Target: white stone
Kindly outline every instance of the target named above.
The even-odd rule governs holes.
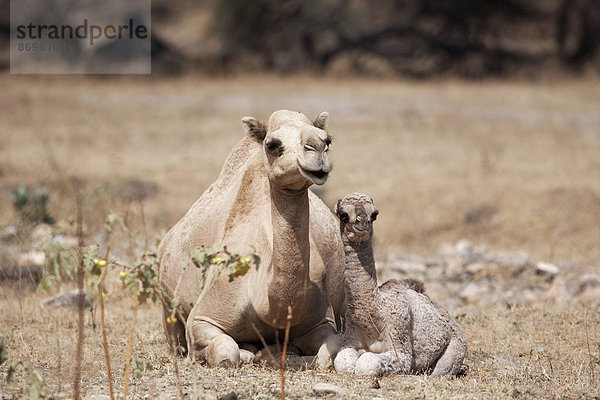
[[[538,262],[536,265],[536,269],[538,272],[545,273],[551,275],[555,275],[559,273],[560,271],[559,267],[553,264],[546,262]]]
[[[315,394],[320,395],[334,394],[341,395],[345,395],[346,391],[342,388],[332,384],[326,383],[318,383],[313,386],[313,390]]]
[[[46,258],[44,252],[40,251],[29,251],[31,252],[23,253],[19,258],[19,265],[24,266],[29,266],[33,265],[38,266],[45,266],[46,262]]]

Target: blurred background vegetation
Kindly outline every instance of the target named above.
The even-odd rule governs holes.
[[[152,40],[153,74],[176,74],[191,70],[219,73],[269,71],[284,73],[303,71],[340,75],[362,75],[382,77],[399,76],[418,78],[449,75],[471,78],[518,76],[529,78],[586,72],[597,74],[600,70],[600,0],[382,0],[375,3],[364,0],[182,0],[178,1],[154,0],[152,4]],[[9,25],[9,0],[1,0],[0,5],[0,42],[8,43]],[[9,64],[8,45],[0,56],[0,68],[7,69]]]

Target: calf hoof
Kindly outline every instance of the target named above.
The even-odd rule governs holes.
[[[380,357],[374,353],[366,352],[359,357],[354,370],[354,374],[361,375],[371,377],[376,377],[382,375],[383,372]]]
[[[353,348],[345,348],[338,352],[334,362],[334,366],[337,373],[350,374],[354,373],[356,364],[359,357],[357,351]]]

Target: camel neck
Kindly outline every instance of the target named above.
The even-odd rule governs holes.
[[[268,288],[269,309],[274,311],[272,315],[276,316],[276,325],[284,328],[289,306],[293,308],[293,317],[301,318],[305,307],[306,295],[309,285],[310,242],[309,235],[309,201],[307,188],[297,192],[282,191],[271,185],[271,214],[273,234],[272,276]]]
[[[376,337],[381,329],[374,323],[380,319],[377,301],[378,290],[375,264],[371,239],[366,244],[350,244],[344,237],[345,267],[345,290],[347,305],[347,311],[346,318],[350,320],[352,324],[356,324],[364,332]]]

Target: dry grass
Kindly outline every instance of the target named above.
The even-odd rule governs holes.
[[[530,252],[535,258],[553,262],[574,261],[595,265],[600,257],[600,158],[600,82],[568,82],[548,84],[435,82],[431,83],[319,80],[307,78],[264,78],[208,79],[191,77],[174,80],[56,78],[0,76],[2,117],[0,123],[0,187],[4,194],[19,183],[51,185],[52,211],[60,217],[73,213],[67,187],[61,187],[49,161],[51,155],[67,170],[88,184],[87,220],[101,221],[107,207],[124,213],[139,214],[139,205],[126,199],[143,191],[151,195],[144,205],[150,234],[171,226],[216,177],[227,154],[241,136],[240,118],[248,113],[265,120],[275,108],[298,109],[312,116],[323,110],[330,111],[335,169],[328,183],[320,190],[328,205],[355,189],[371,194],[383,214],[378,226],[378,249],[425,254],[437,250],[442,243],[466,238],[502,249]],[[474,224],[464,224],[465,212],[487,203],[498,212]],[[2,223],[11,223],[9,196],[1,196]]]
[[[229,150],[241,137],[240,117],[250,114],[265,120],[274,109],[295,108],[315,117],[322,110],[330,111],[335,169],[328,183],[318,191],[329,205],[350,191],[362,191],[372,195],[382,214],[377,227],[377,251],[387,253],[429,254],[444,244],[464,238],[499,249],[529,252],[533,259],[598,265],[600,258],[600,82],[565,82],[548,84],[377,81],[259,77],[210,80],[198,77],[165,80],[16,76],[0,76],[0,194],[0,226],[15,223],[7,193],[19,183],[50,186],[50,210],[59,220],[75,214],[71,191],[52,164],[52,159],[79,178],[84,198],[87,241],[93,241],[109,209],[127,217],[131,234],[116,237],[115,253],[130,260],[160,231],[175,223],[217,175]],[[311,371],[286,372],[286,394],[290,398],[311,398],[313,384],[324,380],[347,389],[347,398],[471,398],[540,397],[599,398],[600,312],[575,304],[570,308],[542,304],[529,308],[466,310],[460,321],[470,341],[468,376],[454,380],[425,377],[388,377],[380,380],[381,389],[371,389],[373,381]],[[50,394],[72,393],[77,313],[53,310],[40,311],[39,302],[45,293],[19,293],[6,286],[0,288],[0,333],[4,333],[12,361],[19,357],[41,371]],[[177,397],[177,386],[157,307],[140,307],[133,357],[144,361],[148,370],[130,386],[130,398]],[[210,369],[197,365],[183,365],[182,376],[186,393],[209,397],[235,391],[243,398],[279,398],[279,373],[256,366],[235,370]],[[106,320],[117,393],[122,390],[127,333],[132,314],[132,302],[110,278]],[[108,393],[100,327],[94,329],[88,312],[82,373],[83,393]],[[482,205],[489,205],[497,212],[473,224],[464,223],[465,212]],[[20,370],[10,386],[0,380],[0,393],[19,394],[28,377]]]
[[[373,389],[374,380],[313,371],[286,371],[286,394],[289,399],[303,399],[313,396],[312,387],[316,382],[329,382],[347,390],[346,398],[364,399],[378,397],[389,398],[599,398],[600,389],[596,382],[600,374],[600,312],[576,306],[568,309],[545,305],[507,309],[472,310],[458,318],[471,344],[466,361],[470,368],[466,376],[456,379],[433,378],[426,376],[400,376],[379,378],[381,389]],[[76,312],[50,309],[40,312],[38,303],[44,293],[25,295],[20,313],[16,294],[4,286],[0,291],[0,307],[14,312],[3,313],[2,324],[11,359],[21,358],[40,371],[45,378],[47,392],[61,398],[70,398],[73,372],[77,318]],[[142,376],[133,380],[129,390],[130,398],[176,398],[178,393],[173,363],[161,328],[158,306],[140,307],[133,354],[134,359],[142,360],[146,368]],[[185,394],[190,398],[214,398],[234,391],[242,398],[276,399],[280,397],[280,377],[278,371],[255,366],[232,370],[184,364],[181,370]],[[107,299],[107,325],[117,393],[122,391],[127,334],[131,317],[132,303],[115,285]],[[86,316],[82,393],[108,393],[100,328],[93,329],[89,312]],[[2,382],[2,393],[18,395],[28,377],[20,369],[10,386]],[[0,372],[3,376],[8,367],[2,366]],[[58,392],[59,383],[64,393]],[[586,338],[586,323],[589,330]],[[59,357],[63,360],[59,368]]]

